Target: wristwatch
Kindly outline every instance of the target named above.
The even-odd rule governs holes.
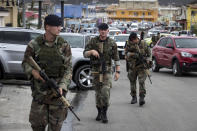
[[[117,71],[115,72],[120,74],[120,71]]]

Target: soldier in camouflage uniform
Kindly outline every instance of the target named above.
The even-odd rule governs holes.
[[[110,93],[110,89],[112,85],[112,58],[115,62],[116,67],[116,71],[114,79],[117,80],[118,80],[120,71],[120,66],[119,57],[116,44],[111,38],[107,37],[108,31],[109,33],[108,26],[108,25],[104,23],[102,23],[98,26],[100,35],[94,38],[92,38],[86,46],[85,50],[84,51],[84,57],[89,57],[91,62],[91,68],[93,79],[93,86],[95,90],[96,105],[98,112],[98,114],[96,118],[97,121],[102,120],[103,123],[107,123],[108,122],[107,115],[107,110],[109,105]],[[100,85],[99,78],[99,70],[101,66],[100,62],[100,56],[102,55],[104,60],[106,64],[106,70],[103,75],[103,80],[102,85]],[[103,44],[103,53],[98,53],[100,52],[100,48]]]
[[[160,35],[159,31],[157,34],[157,36],[155,35],[153,35],[151,41],[152,39],[152,44],[151,42],[152,47],[156,45],[157,41],[161,38]]]
[[[144,98],[146,93],[145,85],[145,81],[147,76],[145,72],[144,67],[142,63],[140,63],[139,58],[139,53],[145,57],[148,63],[150,62],[150,58],[151,54],[149,47],[145,43],[144,41],[139,42],[139,40],[136,33],[131,33],[129,37],[129,39],[127,44],[125,47],[125,56],[128,63],[128,77],[130,81],[130,90],[131,90],[130,94],[132,97],[131,104],[133,104],[137,103],[136,88],[136,82],[138,77],[139,85],[139,97],[140,95],[139,105],[141,106],[146,103],[145,102]],[[139,46],[139,50],[138,49]],[[140,52],[138,51],[140,50]]]
[[[48,131],[60,131],[64,120],[66,119],[67,113],[67,108],[65,108],[59,98],[53,95],[51,90],[46,87],[46,84],[42,77],[40,76],[38,71],[34,69],[29,60],[29,57],[32,56],[36,62],[45,72],[49,77],[55,79],[59,87],[60,94],[65,96],[67,91],[67,87],[70,83],[71,76],[72,70],[71,57],[72,59],[71,50],[69,44],[62,38],[58,36],[60,32],[61,28],[61,20],[59,16],[53,15],[49,15],[45,17],[44,28],[45,26],[45,34],[39,36],[31,41],[28,45],[25,52],[24,59],[22,63],[24,70],[27,75],[31,80],[32,86],[31,85],[33,101],[32,101],[30,113],[29,118],[33,131],[45,131],[46,126],[48,125]]]

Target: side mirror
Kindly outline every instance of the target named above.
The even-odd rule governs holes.
[[[166,48],[169,48],[174,49],[174,48],[171,43],[170,43],[166,45]]]

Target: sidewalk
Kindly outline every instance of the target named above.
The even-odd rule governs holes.
[[[32,97],[31,98],[31,93],[30,86],[14,85],[3,85],[3,88],[1,88],[0,97],[0,131],[31,131],[31,128],[28,120],[29,118],[29,114]],[[68,92],[67,97],[67,98],[71,102],[75,95],[75,93]]]

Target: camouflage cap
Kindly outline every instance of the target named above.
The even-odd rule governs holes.
[[[59,16],[52,14],[49,15],[45,17],[44,25],[57,26],[61,26],[62,22],[61,23],[61,18]]]
[[[101,23],[98,27],[99,30],[107,30],[109,28],[107,24],[105,23]]]
[[[131,41],[136,39],[137,38],[137,34],[135,32],[131,32],[129,37],[129,41],[130,39]]]

